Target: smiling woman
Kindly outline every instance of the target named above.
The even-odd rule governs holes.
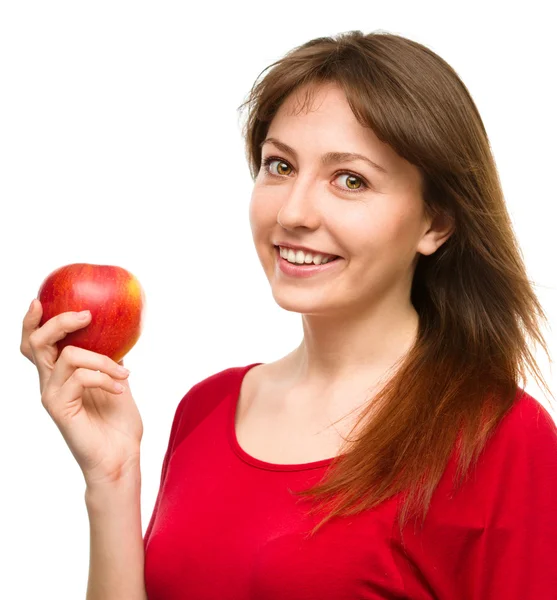
[[[197,384],[181,400],[173,422],[156,504],[145,537],[145,577],[149,600],[199,599],[320,600],[399,598],[483,600],[528,600],[557,597],[557,522],[557,427],[542,405],[524,391],[526,366],[549,392],[528,345],[532,339],[548,352],[540,327],[545,314],[531,286],[506,206],[484,124],[466,87],[445,60],[421,44],[394,34],[353,32],[308,41],[273,64],[240,107],[249,109],[244,131],[247,157],[254,183],[250,207],[250,221],[255,248],[277,305],[302,316],[303,343],[277,362],[229,368]]]

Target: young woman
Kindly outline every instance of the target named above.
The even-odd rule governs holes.
[[[522,388],[527,365],[547,389],[528,346],[528,335],[547,349],[538,324],[545,316],[527,277],[507,210],[484,126],[471,96],[453,69],[430,49],[398,35],[356,32],[313,40],[285,55],[250,91],[244,136],[254,183],[249,215],[256,251],[278,306],[302,314],[303,340],[297,348],[277,361],[229,368],[194,385],[178,404],[163,465],[159,493],[143,541],[141,537],[139,449],[143,426],[125,378],[108,358],[69,346],[57,358],[54,342],[83,325],[72,312],[59,315],[38,329],[41,307],[36,301],[23,323],[22,351],[38,366],[43,403],[57,423],[84,472],[91,525],[91,557],[88,598],[170,600],[368,600],[377,599],[548,600],[557,598],[557,429],[549,413]],[[123,395],[113,396],[115,379],[125,382]]]

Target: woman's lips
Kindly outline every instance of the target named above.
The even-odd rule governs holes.
[[[277,259],[277,264],[280,271],[286,275],[293,277],[306,278],[319,274],[324,274],[338,268],[343,259],[338,257],[322,265],[308,264],[302,265],[291,263],[280,256],[280,248],[276,247],[275,252]]]

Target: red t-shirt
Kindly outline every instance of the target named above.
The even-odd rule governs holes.
[[[453,456],[436,490],[423,530],[407,525],[403,547],[395,517],[400,495],[358,515],[331,520],[310,540],[303,537],[318,519],[303,514],[309,506],[287,491],[306,489],[319,481],[332,458],[304,464],[273,464],[251,457],[238,445],[234,425],[236,404],[244,374],[259,363],[224,370],[194,385],[177,407],[163,464],[159,493],[145,536],[145,582],[149,600],[375,600],[379,599],[500,600],[557,600],[557,427],[547,409],[520,388],[515,404],[499,425],[472,475],[453,498],[450,493],[455,464]]]

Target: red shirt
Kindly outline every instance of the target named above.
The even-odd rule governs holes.
[[[237,443],[234,424],[236,406],[243,377],[249,369],[261,363],[227,369],[196,384],[180,401],[173,421],[168,448],[163,463],[159,494],[145,534],[145,582],[149,600],[373,600],[381,599],[498,600],[557,600],[557,428],[547,409],[520,388],[516,402],[487,445],[473,474],[452,498],[450,492],[455,463],[453,456],[436,490],[423,530],[407,525],[403,549],[395,516],[400,495],[358,515],[331,520],[310,540],[303,536],[318,519],[305,517],[304,510],[310,507],[287,491],[305,489],[319,480],[332,459],[293,465],[272,464],[249,456]]]

